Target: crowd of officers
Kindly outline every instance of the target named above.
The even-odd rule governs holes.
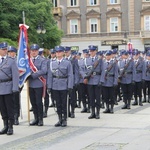
[[[35,67],[36,67],[37,71],[31,71],[31,75],[28,77],[29,85],[29,95],[32,108],[33,109],[34,119],[30,124],[32,126],[36,125],[39,126],[44,126],[43,118],[47,117],[47,113],[49,106],[49,95],[51,98],[51,104],[56,108],[58,116],[58,121],[55,125],[55,127],[63,127],[67,126],[67,117],[75,118],[75,107],[79,107],[83,106],[81,113],[91,113],[88,119],[100,119],[100,108],[106,108],[102,113],[114,113],[114,106],[121,98],[122,93],[124,105],[123,105],[122,109],[130,109],[132,97],[134,100],[133,105],[143,106],[143,102],[150,102],[150,49],[145,53],[138,51],[140,50],[135,49],[131,52],[127,50],[116,50],[98,51],[96,46],[90,44],[87,49],[82,50],[83,53],[71,51],[71,47],[56,46],[54,49],[50,49],[48,57],[44,57],[42,48],[41,50],[38,44],[32,44],[30,47],[30,56]],[[14,46],[9,46],[5,41],[0,44],[0,110],[4,124],[4,128],[0,132],[2,134],[13,135],[13,125],[18,125],[19,123],[18,117],[20,116],[20,93],[22,89],[19,89],[18,85],[19,81],[19,74],[16,61],[16,56],[17,50]],[[39,78],[43,76],[46,80],[46,87],[45,98],[42,97],[44,84]]]

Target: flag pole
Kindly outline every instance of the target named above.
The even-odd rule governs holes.
[[[30,110],[29,112],[30,108],[30,104],[29,93],[29,82],[28,79],[26,83],[28,84],[26,84],[27,92],[27,106],[28,118],[28,122],[30,126]],[[23,18],[23,23],[25,26],[25,12],[24,11],[22,12]],[[28,45],[27,46],[28,48]]]

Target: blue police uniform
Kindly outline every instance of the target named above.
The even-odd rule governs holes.
[[[19,85],[19,72],[15,61],[13,58],[9,57],[6,54],[5,56],[1,55],[0,56],[0,109],[2,117],[4,123],[4,127],[0,132],[0,134],[5,134],[6,132],[8,136],[9,135],[13,134],[13,130],[14,114],[14,107],[13,94],[17,94],[15,93],[19,92],[18,83]],[[4,43],[0,43],[0,51],[7,50],[7,43],[3,42]]]
[[[39,78],[40,76],[44,76],[42,77],[46,78],[47,68],[47,61],[42,57],[37,54],[37,56],[33,58],[32,59],[33,62],[35,67],[36,67],[38,71],[34,73],[35,72],[32,72],[30,77],[29,78],[29,92],[30,100],[33,110],[34,115],[34,119],[30,124],[30,125],[34,125],[43,126],[43,105],[42,100],[43,88],[43,84],[41,80]],[[39,50],[39,46],[36,44],[32,44],[30,47],[31,52],[33,50],[34,50],[38,51]]]
[[[82,108],[81,113],[86,113],[84,112],[90,113],[90,103],[88,93],[87,84],[85,84],[83,83],[84,79],[82,75],[86,74],[87,72],[87,70],[85,70],[85,62],[83,62],[87,59],[85,57],[83,58],[78,61],[79,69],[79,79],[80,89],[81,99],[83,106],[83,110]],[[88,55],[89,53],[88,49],[81,50],[83,51],[83,54]]]
[[[120,78],[121,87],[123,94],[124,103],[125,103],[123,107],[121,108],[124,109],[130,109],[130,105],[133,92],[133,83],[134,81],[133,76],[135,75],[133,75],[135,72],[135,67],[133,59],[129,58],[129,57],[129,52],[127,51],[125,51],[124,50],[123,55],[127,55],[128,57],[127,59],[124,59],[120,60],[118,64],[119,64],[119,80]]]
[[[143,106],[142,101],[142,79],[143,65],[143,60],[139,55],[137,59],[134,59],[135,71],[135,75],[134,73],[133,80],[135,81],[134,88],[134,96],[135,100],[133,104],[131,105],[136,105],[140,104],[138,105]],[[138,50],[137,50],[133,52],[133,56],[136,56],[140,54]],[[137,98],[137,97],[139,97],[139,104]]]
[[[56,59],[56,60],[50,62],[48,66],[47,84],[48,92],[50,93],[52,88],[53,92],[56,102],[57,112],[59,119],[58,123],[55,124],[56,127],[60,126],[64,127],[67,126],[67,94],[68,92],[71,93],[71,89],[73,89],[73,71],[72,67],[71,62],[62,57],[61,60]],[[62,52],[64,51],[64,47],[60,46],[56,46],[55,48],[56,52]]]
[[[19,120],[18,119],[20,116],[20,97],[21,95],[20,94],[22,89],[19,89],[19,92],[13,95],[14,105],[14,125],[19,125]],[[8,48],[8,53],[11,52],[17,53],[17,49],[13,46],[8,46],[7,50]],[[17,57],[15,56],[16,57],[11,57],[15,59],[15,61],[17,61]]]
[[[115,101],[114,103],[114,96],[113,98],[114,92],[114,87],[116,87],[118,83],[118,66],[117,61],[113,61],[112,59],[108,60],[105,59],[103,63],[102,73],[101,78],[100,80],[102,84],[104,100],[106,104],[106,111],[105,109],[104,113],[114,113],[113,109],[114,105]],[[107,51],[106,54],[107,56],[111,56],[112,52],[111,51]],[[111,105],[111,108],[109,108],[109,105]]]
[[[149,57],[145,59],[143,66],[143,72],[142,77],[144,83],[145,81],[145,85],[148,89],[148,101],[150,104],[150,52],[148,51],[146,55],[146,57]]]
[[[100,79],[102,68],[102,60],[100,59],[95,55],[96,56],[92,57],[85,58],[84,64],[85,65],[80,68],[84,71],[80,71],[81,74],[84,79],[84,83],[86,83],[88,79],[88,90],[90,102],[90,104],[92,112],[90,116],[87,118],[91,119],[94,118],[98,119],[100,118],[99,113],[100,115],[100,86],[98,86],[100,83]],[[90,45],[89,48],[90,51],[96,51],[97,47],[93,45]],[[97,65],[95,68],[94,66],[96,62],[97,64]],[[96,107],[96,111],[97,111],[95,115],[95,109]]]
[[[76,55],[72,56],[74,55],[70,55],[69,57],[66,57],[67,60],[71,62],[73,70],[73,88],[72,92],[69,96],[68,112],[68,116],[72,118],[75,118],[75,114],[73,113],[75,113],[75,109],[77,101],[76,90],[77,85],[79,84],[79,73],[78,62],[75,56]],[[65,47],[65,52],[67,51],[71,51],[71,47]],[[71,106],[71,110],[70,112],[70,108]]]

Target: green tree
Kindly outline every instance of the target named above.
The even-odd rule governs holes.
[[[12,40],[13,41],[18,41],[19,33],[19,24],[23,23],[23,19],[22,14],[23,10],[25,13],[25,22],[29,27],[28,32],[29,42],[30,44],[34,43],[38,43],[41,47],[42,46],[42,42],[44,42],[44,48],[52,48],[55,46],[60,44],[63,33],[61,30],[59,30],[51,12],[52,8],[52,3],[51,5],[50,0],[12,0],[1,0],[0,7],[1,14],[0,17],[0,38],[7,38]],[[42,23],[43,24],[45,29],[46,29],[46,33],[44,34],[38,34],[36,30],[37,30],[38,25]]]

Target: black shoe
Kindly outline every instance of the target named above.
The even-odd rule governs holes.
[[[143,106],[142,102],[139,102],[139,105],[142,106]]]
[[[59,127],[63,125],[62,124],[59,120],[55,125],[55,127]]]
[[[46,118],[47,117],[47,113],[45,112],[43,112],[43,118]]]
[[[30,124],[31,126],[38,125],[38,120],[33,120]]]
[[[13,133],[13,128],[8,128],[7,135],[12,135]]]
[[[101,105],[102,110],[103,109],[105,108],[105,107],[103,103]]]
[[[72,111],[71,114],[70,118],[75,118],[75,115]]]
[[[111,108],[110,111],[111,114],[115,113],[114,112],[113,108]]]
[[[87,112],[87,108],[83,108],[81,112],[82,113],[86,113]]]
[[[14,125],[19,125],[19,122],[17,118],[15,119],[14,120]]]
[[[78,104],[78,108],[81,108],[81,104]]]
[[[130,109],[130,105],[127,105],[127,109]]]
[[[63,120],[61,125],[62,127],[66,127],[67,125],[67,121],[65,120]]]
[[[138,105],[138,103],[136,101],[132,104],[133,106]]]
[[[54,107],[54,104],[52,104],[48,107]]]
[[[6,134],[8,130],[8,127],[4,127],[0,132],[0,136],[2,134]]]
[[[96,114],[95,119],[100,119],[100,115],[98,114]]]
[[[96,117],[95,113],[93,114],[91,114],[88,118],[88,119],[92,119]]]
[[[43,118],[41,119],[39,119],[38,126],[43,126]]]
[[[103,111],[103,113],[110,113],[110,109],[105,109],[107,110]]]
[[[123,109],[127,109],[127,104],[126,104],[121,108]]]
[[[90,113],[90,109],[88,107],[87,109],[87,113]]]

